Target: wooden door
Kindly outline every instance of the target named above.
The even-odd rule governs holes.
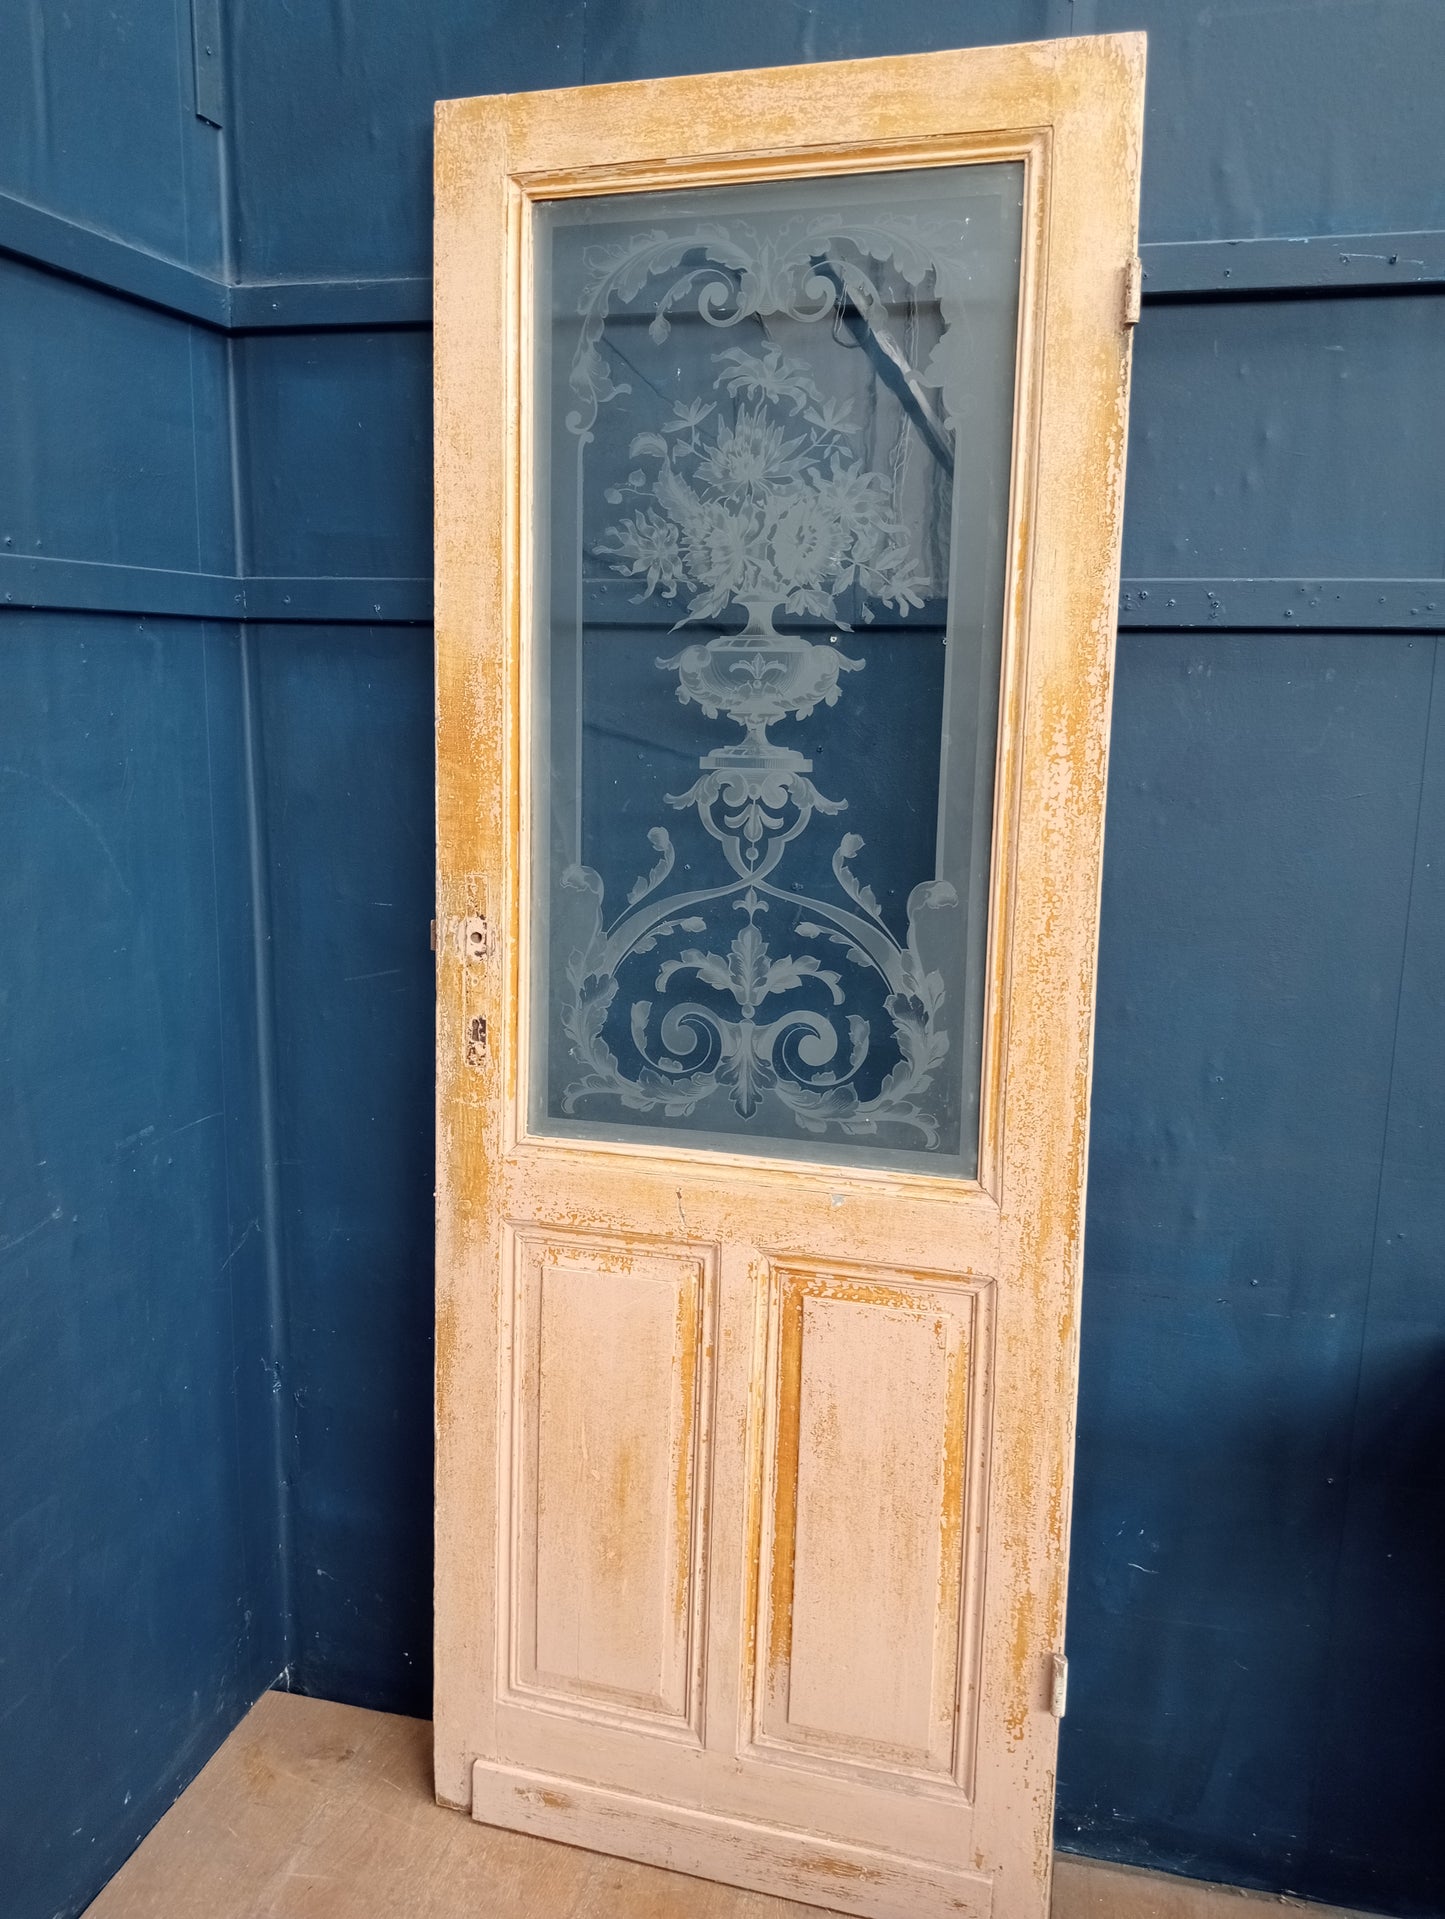
[[[1144,42],[1125,36],[444,103],[437,116],[437,356],[439,861],[436,1780],[440,1799],[496,1823],[860,1914],[1038,1919],[1047,1909],[1062,1654],[1095,955],[1135,255]]]

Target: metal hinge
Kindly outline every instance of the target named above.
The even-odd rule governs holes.
[[[1141,317],[1143,271],[1141,258],[1136,254],[1127,264],[1125,269],[1123,301],[1123,323],[1127,328],[1136,325]]]
[[[1056,1719],[1062,1720],[1066,1713],[1068,1682],[1068,1660],[1064,1653],[1053,1653],[1051,1657],[1050,1692],[1050,1710]]]

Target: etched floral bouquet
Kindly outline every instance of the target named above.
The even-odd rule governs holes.
[[[600,873],[578,862],[564,871],[556,923],[573,943],[558,1017],[581,1073],[561,1091],[565,1114],[620,1108],[682,1119],[724,1095],[742,1122],[788,1120],[803,1133],[941,1138],[930,1089],[949,1048],[943,975],[927,956],[926,923],[957,901],[951,884],[926,878],[909,890],[901,939],[853,863],[865,844],[857,832],[840,835],[827,880],[787,884],[779,869],[813,821],[848,809],[817,790],[809,757],[767,737],[771,723],[838,703],[840,674],[864,668],[837,644],[853,620],[870,623],[880,605],[903,615],[923,606],[926,580],[899,492],[913,408],[906,402],[887,464],[869,459],[876,427],[857,424],[848,401],[824,395],[812,370],[766,338],[756,352],[737,345],[715,354],[711,390],[673,403],[671,417],[631,438],[629,471],[603,494],[619,514],[591,550],[646,600],[675,604],[675,630],[743,610],[743,628],[693,642],[657,667],[678,674],[677,697],[742,727],[742,737],[703,753],[689,790],[663,795],[668,808],[694,816],[722,854],[722,872],[701,865],[681,893],[667,890],[678,852],[665,825],[651,825],[647,838],[657,857],[609,918]],[[836,284],[817,271],[818,236],[805,234],[754,269],[740,241],[714,232],[705,251],[735,274],[736,309],[719,319],[717,298],[698,307],[713,326],[775,311],[805,325],[828,320]],[[571,383],[582,403],[567,424],[586,444],[599,406],[631,388],[615,384],[597,346],[611,292],[635,295],[649,271],[676,266],[691,244],[657,232],[599,263]],[[694,280],[691,271],[659,303],[648,331],[658,346],[669,337],[667,309]],[[775,628],[779,613],[823,636]]]
[[[864,622],[873,619],[871,602],[906,610],[921,606],[919,571],[908,529],[896,514],[885,477],[863,465],[850,404],[823,398],[809,370],[769,343],[760,355],[735,347],[714,356],[719,368],[713,387],[742,402],[731,425],[715,400],[678,403],[660,432],[642,432],[630,444],[632,459],[657,463],[651,473],[642,465],[605,495],[614,506],[631,497],[648,501],[613,524],[595,549],[618,574],[644,582],[637,599],[689,597],[679,625],[716,618],[736,604],[748,614],[743,631],[687,647],[660,665],[679,672],[679,699],[696,701],[711,718],[723,712],[745,728],[746,738],[733,753],[776,759],[780,751],[766,739],[766,725],[789,714],[804,719],[818,703],[836,703],[839,673],[860,665],[828,645],[777,632],[772,621],[778,610],[850,629],[837,604],[845,593],[857,598]]]

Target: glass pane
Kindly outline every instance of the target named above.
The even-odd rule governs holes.
[[[1007,163],[551,203],[536,210],[537,393],[535,427],[530,1126],[535,1132],[974,1175],[976,1166],[986,930],[1021,240],[1022,165]]]

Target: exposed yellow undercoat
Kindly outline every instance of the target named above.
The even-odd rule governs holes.
[[[438,1797],[493,1819],[862,1913],[1042,1919],[1048,1895],[1055,1740],[1047,1676],[1063,1635],[1095,959],[1129,367],[1126,297],[1136,238],[1144,44],[1130,35],[445,103],[437,111],[438,1184],[436,1765]],[[529,205],[532,199],[1004,158],[1025,163],[1026,215],[990,915],[979,1176],[973,1182],[526,1138],[521,1084],[526,1005],[528,527]],[[531,1679],[525,1651],[548,1607],[521,1549],[569,1489],[545,1483],[528,1447],[547,1392],[518,1261],[563,1256],[596,1287],[623,1286],[650,1338],[668,1343],[666,1459],[647,1459],[618,1427],[590,1572],[602,1605],[637,1553],[668,1569],[655,1598],[659,1705],[611,1704],[582,1673]],[[865,1737],[789,1719],[799,1572],[798,1485],[841,1471],[832,1382],[849,1380],[848,1340],[873,1312],[878,1341],[926,1383],[938,1339],[937,1422],[896,1433],[897,1482],[880,1523],[912,1566],[928,1497],[936,1596],[927,1608],[903,1576],[877,1589],[935,1683],[927,1745],[875,1695]],[[484,957],[446,929],[486,919]],[[807,1592],[808,1618],[827,1621],[826,1595]],[[564,1312],[557,1380],[569,1377]]]

